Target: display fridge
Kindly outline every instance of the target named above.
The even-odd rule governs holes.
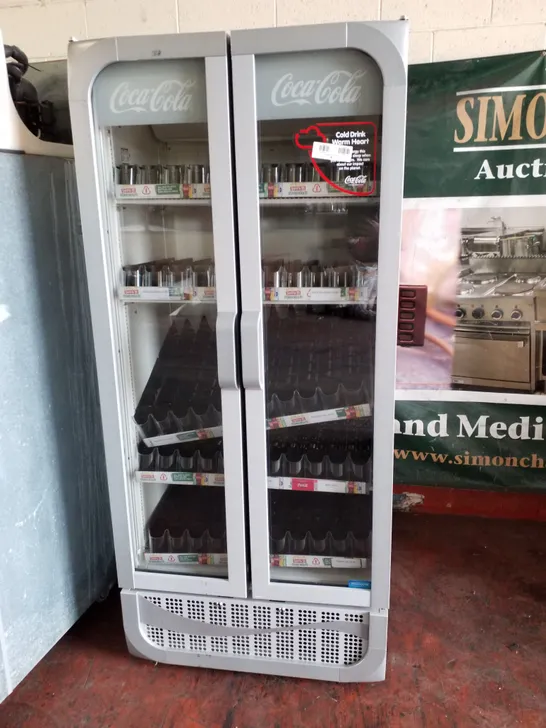
[[[385,674],[390,572],[394,394],[400,236],[405,125],[407,22],[355,23],[203,34],[115,38],[69,45],[69,90],[118,571],[126,639],[131,653],[160,662],[344,681],[381,680]]]

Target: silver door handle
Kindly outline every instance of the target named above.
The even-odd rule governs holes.
[[[222,389],[238,389],[235,340],[235,328],[236,314],[233,312],[218,312],[216,324],[217,358],[218,379],[219,385]]]
[[[247,311],[242,313],[241,324],[241,336],[243,383],[245,388],[263,390],[264,384],[263,347],[262,318],[262,310],[258,311]]]

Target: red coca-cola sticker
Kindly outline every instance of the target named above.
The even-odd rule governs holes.
[[[312,479],[294,478],[292,480],[292,490],[309,491],[314,491],[315,489],[316,481]]]
[[[337,191],[354,196],[370,196],[376,193],[377,165],[377,125],[371,121],[349,121],[345,122],[318,122],[297,132],[293,138],[297,147],[307,151],[311,162],[319,177]]]

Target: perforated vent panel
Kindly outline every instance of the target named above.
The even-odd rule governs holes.
[[[150,642],[152,642],[154,645],[164,647],[164,632],[166,631],[161,628],[155,627],[150,625],[146,625],[146,634]]]
[[[336,666],[349,666],[361,660],[366,652],[368,613],[352,609],[337,609],[231,599],[221,600],[207,597],[160,595],[143,594],[144,598],[166,611],[204,625],[214,625],[216,629],[211,631],[221,632],[223,628],[253,630],[253,634],[192,634],[168,630],[151,624],[142,624],[142,632],[152,644],[168,650],[237,657],[267,659],[284,662]],[[355,634],[347,634],[332,627],[335,623],[362,625],[362,637]],[[324,629],[319,626],[327,623],[330,628]]]

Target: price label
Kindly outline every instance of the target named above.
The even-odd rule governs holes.
[[[353,147],[349,145],[325,143],[326,142],[313,142],[312,152],[311,156],[316,159],[319,159],[333,161],[342,161],[347,162],[351,160],[353,149]]]

